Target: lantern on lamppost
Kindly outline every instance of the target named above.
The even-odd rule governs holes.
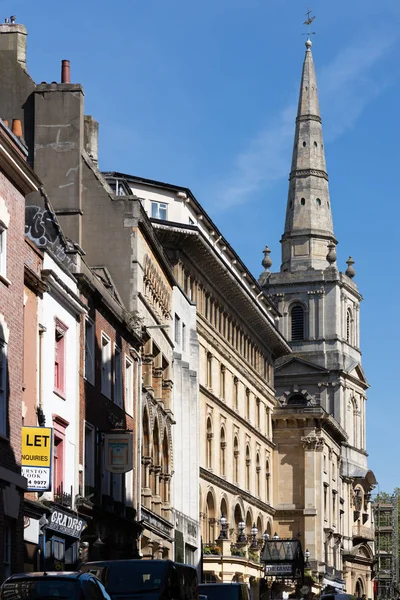
[[[219,523],[220,521],[221,528],[218,540],[228,540],[227,523],[228,523],[226,518],[224,514],[222,513],[221,517]]]
[[[251,531],[251,548],[254,549],[258,548],[258,546],[256,537],[258,533],[258,529],[255,524],[254,522]]]
[[[241,520],[238,524],[238,532],[237,543],[246,544],[247,540],[246,537],[244,533],[245,528],[245,524],[244,521]]]

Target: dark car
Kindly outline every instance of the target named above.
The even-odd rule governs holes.
[[[198,600],[197,572],[193,566],[186,565],[167,560],[150,560],[129,559],[125,560],[116,560],[93,562],[89,562],[80,566],[81,571],[89,572],[97,577],[102,581],[113,600]]]
[[[198,588],[199,590],[199,594],[203,594],[207,596],[209,600],[250,600],[249,589],[245,583],[239,583],[235,582],[229,583],[222,583],[213,583],[199,584]]]
[[[2,585],[0,589],[0,600],[111,600],[102,583],[92,574],[77,572],[50,572],[46,573],[26,573],[11,575]]]

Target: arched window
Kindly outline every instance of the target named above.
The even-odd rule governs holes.
[[[239,382],[237,377],[235,377],[233,378],[234,388],[234,408],[237,409],[238,409],[239,399]]]
[[[299,305],[294,305],[291,311],[291,341],[300,341],[304,339],[304,311],[303,307]]]
[[[169,466],[169,450],[168,437],[167,430],[165,430],[162,448],[163,448],[162,455],[162,473],[164,476],[163,482],[164,481],[162,497],[163,502],[169,503],[170,499],[169,471],[170,467]]]
[[[224,516],[227,520],[229,519],[229,515],[227,502],[225,498],[222,498],[220,506],[220,516]],[[227,522],[225,526],[226,527],[226,531],[228,531],[229,522]]]
[[[249,447],[247,444],[246,449],[246,490],[250,491],[250,464],[251,466],[250,451]]]
[[[210,543],[215,543],[215,524],[216,520],[214,498],[211,491],[207,493],[206,506],[206,532],[205,530],[206,538],[206,542]]]
[[[270,501],[270,467],[269,460],[267,460],[266,463],[266,502],[269,503]]]
[[[160,445],[158,421],[155,420],[153,431],[153,436],[152,459],[152,463],[153,467],[160,466]],[[154,496],[157,492],[157,476],[155,470],[153,470],[151,484],[151,491]]]
[[[246,527],[246,531],[247,539],[250,540],[251,538],[251,532],[253,521],[250,511],[248,511],[246,515],[246,522],[245,520]]]
[[[306,398],[301,394],[296,393],[289,397],[287,401],[287,405],[291,405],[306,406],[308,402]]]
[[[207,354],[207,371],[206,376],[207,374],[207,379],[206,384],[208,388],[212,388],[212,355],[209,351]]]
[[[225,477],[226,473],[225,474],[226,463],[225,456],[226,448],[225,431],[223,427],[221,427],[220,434],[220,475]]]
[[[249,420],[250,420],[250,389],[248,388],[246,388],[246,419]]]
[[[351,344],[352,342],[352,314],[350,309],[347,310],[346,321],[346,338],[347,342]]]
[[[206,446],[206,467],[210,469],[212,468],[212,445],[213,435],[211,418],[209,417],[207,420]]]
[[[239,483],[239,449],[238,440],[236,436],[235,435],[234,442],[234,453],[233,451],[234,457],[234,479],[235,483]]]
[[[260,471],[261,473],[260,458],[259,453],[257,453],[256,460],[256,494],[259,498],[261,494],[260,489]]]
[[[224,365],[221,365],[220,370],[220,397],[223,399],[225,399],[226,394],[225,383],[225,377],[226,369]]]
[[[145,409],[143,415],[143,422],[142,445],[142,456],[145,457],[150,457],[150,433],[149,418],[147,409]]]
[[[357,447],[358,443],[358,418],[359,414],[358,410],[357,401],[353,396],[352,401],[353,423],[353,446]]]

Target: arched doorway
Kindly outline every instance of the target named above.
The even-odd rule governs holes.
[[[363,583],[361,579],[358,579],[356,583],[355,592],[355,596],[358,598],[362,598],[362,597],[364,593],[364,587]]]

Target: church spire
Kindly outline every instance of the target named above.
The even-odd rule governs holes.
[[[284,236],[282,238],[282,262],[281,271],[299,271],[309,269],[324,269],[332,265],[332,260],[327,259],[328,254],[332,257],[332,245],[337,243],[334,237],[327,175],[323,142],[322,125],[320,114],[315,71],[311,49],[312,43],[309,37],[306,42],[306,49],[301,82],[291,169]]]

